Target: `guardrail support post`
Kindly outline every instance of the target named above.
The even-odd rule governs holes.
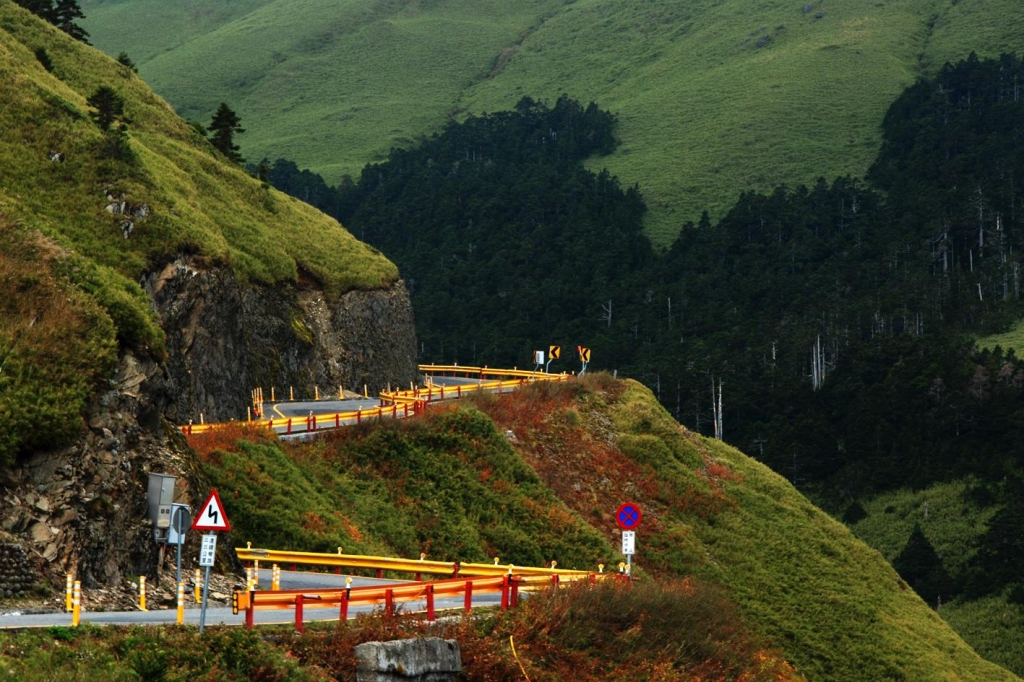
[[[469,615],[471,613],[472,605],[472,599],[473,585],[472,581],[466,581],[465,586],[465,591],[464,610],[466,615]]]
[[[245,619],[245,628],[250,629],[254,627],[255,599],[255,592],[250,591],[248,604],[246,608]]]
[[[176,621],[178,625],[183,625],[185,621],[184,596],[184,581],[178,583],[177,590],[177,614]]]
[[[341,594],[340,611],[339,617],[341,622],[346,622],[348,619],[349,595],[350,590],[347,590]]]
[[[80,623],[81,611],[81,582],[76,580],[73,585],[72,614],[72,627],[78,627]]]
[[[387,589],[385,592],[385,617],[394,617],[394,596],[393,589]]]
[[[383,579],[383,569],[377,567],[376,572],[376,578],[379,579]]]
[[[295,631],[300,634],[304,631],[304,625],[303,620],[304,612],[304,595],[300,594],[296,596],[295,605]]]
[[[518,605],[519,587],[519,578],[513,577],[511,581],[510,606],[514,608]]]
[[[427,620],[431,622],[436,621],[434,594],[434,587],[431,583],[426,586],[426,600]]]
[[[501,591],[501,610],[508,610],[510,599],[510,594],[509,575],[503,576]]]

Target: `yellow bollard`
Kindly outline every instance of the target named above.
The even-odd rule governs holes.
[[[271,393],[271,401],[272,403],[276,402],[275,395],[275,387],[272,386]]]
[[[318,385],[315,385],[315,400],[318,401],[320,400],[319,395]]]
[[[73,574],[68,573],[66,577],[66,612],[70,613],[72,611],[73,603]]]
[[[204,417],[204,415],[201,411],[200,416],[200,424],[203,425],[205,424]]]
[[[273,564],[272,569],[272,574],[271,591],[280,591],[280,568],[277,564]]]
[[[74,581],[73,589],[72,614],[72,627],[78,627],[80,622],[81,610],[81,585],[80,581]]]
[[[364,384],[364,398],[368,398],[368,389],[367,384]]]
[[[291,385],[289,388],[289,401],[294,401],[294,395],[293,388]]]
[[[143,611],[147,611],[146,602],[146,576],[139,576],[139,608]]]
[[[202,604],[201,586],[201,569],[196,568],[194,574],[194,600],[196,604]]]
[[[251,592],[253,588],[252,570],[251,567],[246,567],[246,591]]]
[[[254,588],[258,589],[259,583],[259,561],[254,559],[253,580]]]
[[[184,614],[185,609],[184,598],[184,581],[178,583],[177,592],[177,625],[183,625],[185,621]]]

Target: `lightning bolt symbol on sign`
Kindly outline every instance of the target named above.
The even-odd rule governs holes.
[[[218,531],[230,531],[230,523],[222,502],[214,488],[202,506],[191,527],[192,530]]]

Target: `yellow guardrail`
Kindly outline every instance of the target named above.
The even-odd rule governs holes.
[[[312,432],[370,420],[389,418],[407,418],[422,411],[431,402],[457,399],[474,392],[503,392],[515,390],[532,381],[564,381],[572,379],[572,374],[551,374],[526,370],[450,365],[420,365],[418,370],[429,377],[436,374],[464,375],[478,380],[474,383],[450,386],[434,385],[406,390],[384,391],[380,393],[380,405],[376,407],[323,414],[312,414],[305,416],[264,419],[251,419],[241,422],[204,423],[183,425],[178,428],[186,435],[200,434],[229,425],[244,425],[282,431],[284,435]],[[262,397],[262,390],[258,389],[253,393]]]
[[[306,552],[275,550],[259,548],[235,548],[237,557],[244,562],[253,562],[347,568],[352,569],[372,569],[378,571],[378,578],[385,571],[403,573],[460,576],[498,577],[505,575],[544,577],[558,576],[562,579],[579,579],[592,575],[590,571],[552,567],[528,567],[505,564],[462,563],[450,561],[420,560],[388,557]],[[599,566],[599,574],[604,566]]]
[[[436,619],[436,599],[463,596],[463,606],[450,606],[446,610],[463,609],[467,614],[471,612],[474,594],[501,593],[500,608],[505,609],[516,606],[520,592],[548,588],[558,588],[562,583],[583,580],[595,582],[599,579],[608,579],[616,574],[597,574],[575,571],[580,575],[514,575],[459,577],[436,581],[391,585],[305,590],[237,591],[232,594],[233,612],[245,611],[245,625],[249,628],[254,627],[255,610],[272,610],[295,609],[295,629],[300,633],[304,628],[304,608],[335,608],[339,610],[339,620],[347,620],[350,605],[382,605],[386,614],[394,614],[396,603],[424,601],[426,617],[431,621]]]

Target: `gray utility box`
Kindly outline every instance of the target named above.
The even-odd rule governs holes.
[[[168,475],[149,473],[147,498],[148,510],[147,516],[154,526],[154,535],[157,542],[166,542],[170,525],[176,477]]]

